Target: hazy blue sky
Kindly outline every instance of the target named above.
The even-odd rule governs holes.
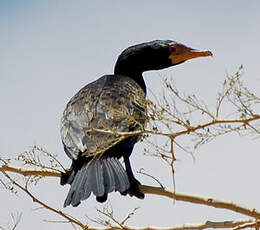
[[[244,64],[245,72],[244,80],[248,87],[260,92],[260,72],[259,68],[260,52],[260,0],[246,1],[239,0],[227,1],[178,1],[174,0],[162,1],[91,1],[41,0],[37,1],[21,0],[6,1],[2,0],[0,4],[0,99],[1,103],[0,124],[1,129],[0,140],[0,153],[5,157],[14,157],[36,143],[57,154],[66,167],[71,163],[64,154],[59,135],[59,126],[60,118],[67,102],[81,87],[104,74],[112,73],[116,58],[124,48],[137,43],[158,39],[172,39],[195,48],[212,50],[214,58],[197,59],[163,71],[146,73],[145,78],[148,88],[160,97],[162,86],[160,76],[173,77],[178,89],[190,94],[195,93],[205,100],[210,106],[214,108],[216,95],[226,74],[234,73],[240,64]],[[176,166],[176,191],[211,196],[240,203],[247,206],[260,209],[260,187],[258,181],[260,156],[258,139],[230,135],[220,138],[200,148],[196,153],[196,163],[186,153],[177,153],[178,159]],[[147,195],[144,201],[121,196],[115,193],[109,197],[116,215],[122,217],[135,207],[141,207],[135,216],[129,221],[129,225],[140,226],[152,225],[159,226],[169,226],[184,223],[202,222],[207,220],[220,221],[244,218],[231,212],[178,202],[174,203],[168,199]],[[18,229],[72,229],[70,225],[61,225],[42,222],[43,219],[54,220],[60,219],[45,210],[32,210],[37,207],[20,191],[17,196],[11,195],[1,188],[0,193],[0,225],[4,226],[10,218],[10,212],[23,211],[22,221]],[[131,158],[135,171],[143,167],[159,179],[169,188],[173,189],[170,171],[162,162],[143,156],[142,144],[138,144]],[[69,186],[61,187],[58,180],[45,178],[33,190],[43,200],[57,208],[62,208]],[[93,218],[97,215],[93,208],[102,206],[92,197],[76,208],[66,207],[65,211],[76,217],[83,218],[87,215]],[[145,177],[137,175],[140,181],[147,183],[154,183]]]

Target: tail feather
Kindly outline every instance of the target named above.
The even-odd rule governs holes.
[[[71,185],[75,177],[75,171],[72,171],[66,183]]]
[[[87,164],[85,167],[86,169],[84,170],[88,170],[85,173],[85,175],[82,186],[82,191],[81,200],[85,200],[86,199],[90,196],[91,192],[91,186],[87,186],[91,183],[91,176],[89,175],[92,175],[88,172],[89,168]],[[90,168],[91,170],[91,167]]]
[[[78,205],[80,201],[77,198],[77,194],[80,188],[79,187],[80,183],[79,183],[83,175],[84,175],[82,170],[79,170],[74,178],[73,182],[72,182],[70,190],[65,201],[64,206],[65,207],[71,203],[73,206],[77,206],[77,203]],[[72,199],[73,198],[75,199]]]
[[[104,179],[105,193],[109,193],[116,189],[114,174],[113,171],[110,165],[107,160],[104,160],[103,163],[103,173]]]
[[[87,163],[83,165],[81,169],[72,173],[67,183],[72,184],[64,204],[64,208],[65,207],[71,204],[74,207],[79,205],[81,201],[86,199],[90,196],[91,192],[98,197],[106,197],[107,193],[114,191],[124,192],[128,190],[130,186],[129,180],[126,172],[117,158],[94,158]]]
[[[105,192],[104,186],[103,169],[103,168],[100,162],[98,160],[94,162],[93,170],[94,172],[94,177],[92,181],[93,183],[93,187],[92,185],[93,190],[93,194],[98,197],[104,195],[104,190]]]
[[[116,190],[120,192],[123,192],[127,190],[130,186],[129,180],[127,175],[120,162],[118,161],[112,160],[115,158],[108,158],[108,162],[109,162],[113,171],[114,171],[115,181]]]
[[[74,207],[80,204],[80,202],[82,199],[82,197],[87,197],[84,199],[86,199],[90,196],[91,192],[91,189],[85,190],[86,186],[85,187],[88,177],[88,172],[91,168],[92,167],[86,168],[88,167],[85,167],[79,171],[79,175],[77,174],[76,174],[79,179],[73,183],[75,187],[74,189],[73,198],[72,202],[71,203]]]

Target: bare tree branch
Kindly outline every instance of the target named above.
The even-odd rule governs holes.
[[[139,135],[144,134],[150,134],[162,136],[166,136],[171,138],[173,137],[174,138],[185,134],[189,134],[198,130],[207,128],[208,127],[215,125],[222,124],[238,124],[247,125],[251,122],[253,121],[260,120],[260,115],[256,114],[249,117],[251,118],[245,119],[241,119],[221,120],[215,119],[209,122],[195,126],[187,126],[187,128],[181,131],[173,133],[171,133],[147,130],[139,130],[128,132],[116,132],[112,130],[108,130],[93,128],[91,129],[94,131],[107,134],[112,134],[122,136],[125,138],[131,136]]]
[[[23,191],[30,197],[32,198],[33,202],[35,202],[39,204],[43,207],[61,216],[69,221],[69,223],[73,223],[81,227],[83,230],[88,229],[88,227],[78,220],[71,216],[65,213],[60,210],[58,210],[50,206],[36,198],[27,188],[27,185],[23,186],[15,181],[12,177],[8,175],[5,171],[1,171],[6,178],[13,184]]]
[[[253,209],[247,208],[231,202],[223,201],[209,197],[205,197],[186,194],[174,192],[172,192],[160,187],[154,187],[145,185],[141,185],[140,188],[141,192],[148,194],[151,194],[163,196],[180,201],[204,205],[219,208],[230,210],[239,213],[258,219],[260,219],[260,211]],[[7,167],[4,165],[0,167],[0,170],[11,182],[24,191],[30,196],[32,197],[32,194],[30,193],[24,188],[13,180],[5,171],[9,171],[24,175],[27,175],[27,169],[21,169],[17,170],[16,166],[13,169],[10,165]],[[34,172],[39,176],[46,176],[46,170],[41,170],[43,171],[38,170],[34,171],[29,169],[28,172],[29,175],[33,175]],[[53,177],[60,177],[60,172],[47,172]]]
[[[3,172],[12,172],[20,174],[24,176],[32,176],[49,177],[60,177],[61,173],[59,171],[47,169],[29,169],[22,167],[18,167],[13,165],[7,164],[3,164],[5,165],[0,166],[0,171]]]
[[[109,135],[114,135],[118,137],[117,142],[108,144],[108,148],[120,141],[130,136],[142,136],[141,141],[150,136],[161,136],[161,138],[166,140],[164,144],[159,145],[148,140],[147,143],[151,145],[154,150],[145,151],[148,153],[154,152],[153,156],[158,156],[167,162],[171,169],[172,175],[174,175],[174,171],[176,147],[190,153],[194,153],[182,143],[182,137],[193,137],[189,143],[195,143],[193,147],[195,149],[199,146],[212,140],[217,137],[228,133],[235,132],[239,134],[251,134],[260,136],[260,116],[259,112],[260,98],[245,87],[241,79],[243,67],[241,66],[235,74],[229,77],[223,82],[221,91],[218,93],[215,110],[210,110],[204,101],[194,94],[190,95],[181,94],[168,80],[165,80],[166,91],[161,99],[155,98],[156,104],[148,100],[145,102],[148,107],[146,117],[149,121],[149,128],[142,127],[138,130],[130,132],[116,132],[113,130],[91,128],[90,131],[103,133]],[[15,166],[12,159],[4,159],[0,157],[0,172],[4,175],[4,179],[0,178],[0,183],[4,188],[13,192],[16,187],[24,192],[42,207],[47,209],[66,219],[57,223],[70,223],[74,228],[79,227],[83,229],[97,230],[101,229],[106,230],[122,229],[129,230],[174,230],[218,228],[232,228],[235,230],[249,228],[259,229],[260,223],[260,211],[242,206],[232,202],[215,199],[215,198],[178,193],[174,191],[169,191],[162,187],[153,187],[141,184],[140,189],[142,193],[164,196],[174,200],[181,201],[229,210],[254,218],[255,219],[216,222],[206,221],[205,223],[195,224],[184,224],[179,226],[163,228],[161,227],[130,227],[126,226],[127,220],[134,214],[135,210],[128,214],[123,220],[119,221],[113,216],[113,211],[106,209],[102,211],[98,210],[108,221],[102,219],[92,220],[97,223],[102,224],[105,228],[88,227],[86,224],[67,214],[46,204],[34,196],[28,189],[30,182],[34,181],[37,182],[40,178],[47,177],[60,177],[62,172],[65,170],[55,154],[50,153],[44,149],[34,145],[30,150],[19,155],[16,160],[24,165],[21,167]],[[11,176],[7,172],[19,174],[26,178],[24,183],[17,183],[18,180]],[[12,229],[15,229],[19,221],[14,224]],[[134,122],[138,122],[135,118],[129,117]],[[223,108],[228,108],[228,115]],[[103,149],[96,154],[99,154],[107,149]],[[199,116],[194,119],[194,114]],[[0,229],[4,229],[1,225]]]
[[[237,228],[242,229],[247,226],[253,227],[258,226],[259,222],[253,219],[240,220],[230,221],[223,221],[217,222],[211,221],[207,221],[203,223],[197,224],[184,224],[179,226],[165,227],[130,227],[125,224],[124,224],[131,216],[135,214],[136,208],[127,215],[124,219],[120,221],[115,218],[114,216],[114,212],[111,206],[105,206],[102,210],[98,210],[98,212],[102,214],[107,219],[101,218],[99,218],[95,220],[91,220],[97,223],[102,225],[106,227],[104,228],[89,227],[89,229],[96,230],[115,230],[113,229],[136,230],[186,230],[193,229],[191,230],[198,229],[208,229],[208,228],[212,229],[225,228],[225,229],[230,228]],[[111,221],[116,224],[114,226],[111,222]]]
[[[196,196],[192,195],[174,192],[169,191],[163,188],[158,187],[154,187],[143,185],[141,185],[140,188],[141,192],[148,194],[152,194],[164,196],[173,199],[181,201],[204,205],[213,207],[218,208],[226,209],[252,217],[258,219],[260,219],[260,211],[257,210],[253,208],[254,209],[247,208],[236,204],[232,202],[230,202],[219,200],[209,197]]]
[[[241,226],[249,226],[251,227],[256,225],[256,221],[250,219],[248,220],[244,220],[226,221],[220,222],[206,221],[205,223],[195,224],[185,224],[177,226],[169,227],[134,227],[122,226],[124,227],[113,226],[105,228],[93,228],[91,227],[87,229],[91,230],[117,230],[121,229],[126,230],[182,230],[209,229],[221,229],[226,228],[224,229],[231,228],[235,228]],[[237,229],[241,229],[243,228],[239,228]]]
[[[237,230],[249,228],[254,228],[255,230],[259,230],[260,226],[260,222],[258,221],[254,221],[251,223],[245,223],[240,225],[233,228],[233,230]]]

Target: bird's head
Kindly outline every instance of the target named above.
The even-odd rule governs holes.
[[[201,57],[212,56],[212,53],[209,51],[200,51],[170,40],[156,40],[151,42],[143,43],[138,45],[132,46],[124,50],[118,58],[115,68],[115,74],[125,74],[129,75],[135,72],[141,73],[145,71],[152,70],[157,70],[180,64],[190,59]]]

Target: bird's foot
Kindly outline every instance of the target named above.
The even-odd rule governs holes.
[[[66,170],[65,172],[61,172],[60,183],[62,185],[68,184],[67,183],[70,176],[71,176],[72,170]]]
[[[107,194],[103,194],[105,195],[98,197],[97,195],[96,200],[101,203],[102,203],[106,201],[107,199]]]
[[[144,199],[145,195],[146,194],[144,194],[140,191],[139,186],[142,184],[139,181],[134,178],[133,178],[129,180],[130,184],[130,187],[127,192],[130,196],[134,196],[140,199]]]

